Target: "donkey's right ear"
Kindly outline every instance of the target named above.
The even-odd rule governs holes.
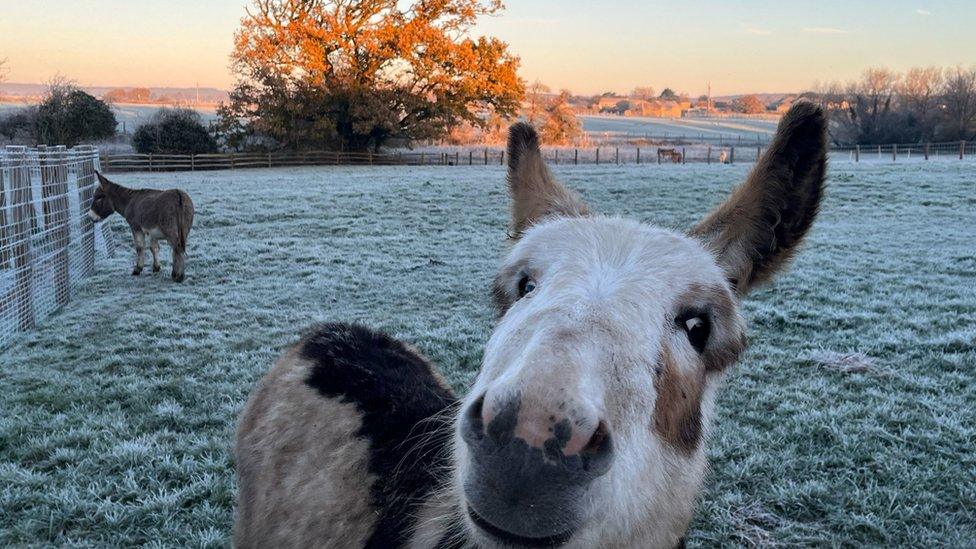
[[[554,216],[582,216],[588,214],[588,209],[579,196],[555,180],[545,164],[540,151],[538,135],[530,124],[519,122],[510,127],[507,146],[508,166],[508,185],[512,200],[512,236],[518,238],[524,231],[543,218]]]
[[[827,152],[826,130],[827,118],[823,109],[812,102],[798,101],[780,121],[776,135],[744,184],[737,188],[727,200],[691,230],[713,251],[739,296],[745,295],[751,288],[769,279],[786,265],[809,230],[817,214],[823,193]]]

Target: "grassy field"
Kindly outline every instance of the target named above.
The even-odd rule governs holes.
[[[638,135],[669,136],[682,136],[690,138],[701,136],[715,138],[722,136],[728,139],[735,139],[740,137],[744,140],[752,140],[758,138],[769,140],[775,132],[778,121],[774,120],[740,119],[721,119],[717,118],[709,119],[683,118],[676,119],[645,117],[626,117],[607,115],[580,117],[584,131],[597,133],[604,132],[621,132]]]
[[[0,545],[226,546],[236,494],[230,452],[235,418],[253,384],[306,325],[325,320],[357,321],[381,328],[418,345],[437,362],[460,391],[471,383],[492,324],[487,288],[503,244],[507,205],[501,168],[335,168],[120,175],[117,181],[132,186],[182,186],[193,196],[197,209],[186,284],[172,284],[166,247],[162,274],[131,277],[131,254],[122,252],[105,264],[65,310],[0,354]],[[688,540],[691,546],[777,545],[974,546],[976,533],[976,171],[971,163],[935,162],[928,164],[840,164],[831,169],[829,193],[820,219],[789,275],[747,301],[751,346],[721,392],[716,434],[711,445],[712,471]],[[747,165],[560,167],[559,174],[598,210],[687,228],[745,175]],[[121,218],[108,219],[124,243],[129,238]]]

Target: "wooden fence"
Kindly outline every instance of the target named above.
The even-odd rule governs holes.
[[[437,165],[448,166],[471,165],[504,165],[505,151],[499,148],[461,148],[406,152],[361,153],[328,151],[202,154],[194,155],[124,154],[102,154],[100,158],[102,169],[107,172],[136,171],[191,171],[304,166],[347,165]],[[768,145],[762,143],[750,145],[725,145],[690,143],[662,146],[640,147],[552,148],[542,151],[546,161],[552,164],[646,164],[751,162],[759,158]],[[830,151],[832,160],[849,160],[855,162],[870,160],[893,160],[943,158],[976,159],[976,142],[834,147]]]
[[[99,167],[97,151],[89,147],[39,147],[35,149],[10,146],[0,150],[0,348],[10,341],[17,332],[31,329],[40,321],[68,302],[72,292],[80,280],[93,272],[97,256],[107,254],[112,240],[107,231],[97,229],[87,215],[96,183],[95,170]]]

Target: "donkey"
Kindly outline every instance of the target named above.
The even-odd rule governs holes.
[[[182,190],[129,189],[110,181],[97,171],[99,184],[95,191],[92,204],[88,215],[96,223],[117,212],[123,216],[132,230],[136,254],[136,264],[132,272],[134,276],[140,275],[143,269],[146,237],[150,238],[150,248],[153,259],[153,272],[159,272],[161,268],[159,261],[159,241],[164,238],[172,248],[173,260],[172,278],[177,282],[183,282],[185,275],[186,247],[188,235],[192,226],[194,211],[193,204],[188,194]]]
[[[493,283],[498,322],[486,345],[482,367],[468,395],[459,401],[432,366],[409,346],[361,327],[332,324],[318,327],[287,351],[259,384],[241,413],[235,449],[239,488],[235,538],[239,547],[681,547],[706,470],[706,448],[717,389],[747,344],[738,302],[785,267],[813,223],[822,197],[826,166],[826,118],[820,106],[798,101],[780,123],[775,138],[744,184],[686,234],[623,219],[592,214],[578,195],[555,181],[542,159],[534,129],[516,123],[508,132],[508,183],[512,199],[511,246]]]

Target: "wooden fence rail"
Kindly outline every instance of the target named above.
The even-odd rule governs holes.
[[[504,149],[471,147],[405,152],[356,152],[314,151],[180,155],[174,154],[101,154],[101,168],[107,172],[138,171],[189,171],[336,165],[504,165]],[[766,148],[764,144],[718,146],[713,144],[700,143],[679,145],[640,147],[554,148],[543,151],[547,162],[555,164],[578,164],[705,163],[755,162]],[[976,158],[976,142],[955,142],[951,143],[902,144],[862,147],[833,147],[830,156],[836,160],[878,160],[929,159],[933,157]]]

